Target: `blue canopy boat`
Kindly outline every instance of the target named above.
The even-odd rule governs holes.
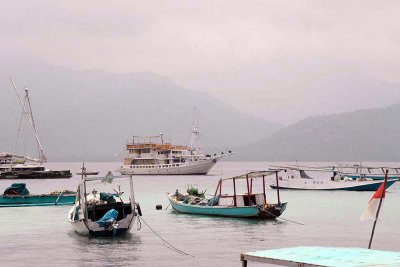
[[[3,195],[0,195],[0,207],[13,207],[36,206],[41,206],[64,205],[72,205],[75,201],[75,193],[67,190],[54,192],[47,194],[30,194],[24,183],[14,183],[6,189]]]
[[[211,199],[204,198],[204,194],[194,194],[188,190],[189,195],[184,196],[177,191],[173,194],[167,194],[167,196],[173,209],[182,213],[229,217],[246,218],[271,219],[279,217],[286,208],[287,202],[281,203],[278,188],[277,191],[278,203],[274,204],[268,203],[266,197],[265,176],[276,174],[278,173],[275,171],[260,171],[256,172],[252,172],[242,175],[225,179],[220,179],[214,195]],[[222,188],[223,182],[228,180],[233,182],[233,195],[226,194],[222,194]],[[240,180],[246,180],[247,189],[247,193],[241,194],[236,194],[236,182]],[[256,178],[262,179],[263,193],[253,193],[253,182]]]

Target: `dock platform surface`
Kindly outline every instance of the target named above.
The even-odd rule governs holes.
[[[267,263],[276,265],[302,267],[314,266],[345,267],[363,267],[368,266],[391,267],[400,266],[400,252],[385,251],[377,250],[372,250],[361,248],[322,247],[303,246],[305,247],[297,247],[242,253],[241,256],[242,266],[247,266],[247,262]]]

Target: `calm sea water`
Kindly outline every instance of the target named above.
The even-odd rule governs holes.
[[[305,224],[301,225],[282,220],[263,221],[240,219],[234,219],[178,214],[170,209],[156,210],[155,205],[162,204],[165,209],[169,203],[164,193],[177,190],[185,191],[188,185],[193,185],[213,195],[218,178],[232,176],[246,171],[266,169],[265,163],[241,163],[221,162],[213,169],[210,175],[204,176],[134,176],[136,200],[141,204],[144,220],[164,238],[176,247],[193,256],[184,256],[170,249],[143,223],[140,231],[134,227],[129,235],[114,239],[97,239],[79,236],[74,232],[67,220],[68,206],[42,207],[0,208],[0,266],[240,266],[240,252],[309,245],[355,247],[367,247],[372,226],[372,221],[360,222],[359,218],[372,195],[372,192],[331,192],[281,191],[281,199],[289,203],[282,217]],[[387,195],[381,217],[376,230],[373,246],[376,249],[400,251],[400,199],[399,184],[392,187]],[[75,190],[80,178],[74,177],[70,179],[54,180],[25,180],[31,193],[46,193],[60,189]],[[119,163],[86,163],[87,169],[99,169],[104,173],[109,170],[115,170]],[[74,173],[79,170],[81,163],[52,163],[47,166],[53,169],[71,169]],[[276,201],[275,191],[267,190],[267,196],[271,202]],[[4,189],[12,182],[0,180],[0,190]],[[99,184],[96,190],[103,191],[107,186]],[[120,183],[116,181],[110,186],[115,188]],[[254,190],[262,188],[256,185]]]

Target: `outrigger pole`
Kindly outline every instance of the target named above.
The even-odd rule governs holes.
[[[371,249],[371,246],[374,234],[375,229],[379,214],[383,199],[385,196],[388,173],[388,170],[386,170],[385,174],[385,178],[383,184],[383,191],[381,195],[380,194],[380,199],[378,208],[376,214],[370,239],[368,249]]]

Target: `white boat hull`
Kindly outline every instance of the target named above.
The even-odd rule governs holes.
[[[209,159],[203,160],[196,162],[189,162],[181,164],[171,164],[171,166],[165,167],[162,165],[149,165],[145,167],[132,165],[124,165],[116,171],[119,172],[123,175],[194,175],[207,174],[211,169],[217,162],[221,157],[215,157]]]
[[[300,179],[296,179],[283,180],[279,180],[279,189],[306,190],[335,190],[358,191],[376,191],[379,187],[383,181],[359,181],[355,180],[351,181],[335,181],[319,179]],[[398,179],[388,179],[387,184],[387,188],[391,186]],[[271,187],[275,189],[276,187],[276,182],[271,185]]]
[[[127,215],[124,219],[117,221],[117,228],[113,234],[112,231],[108,231],[103,227],[101,227],[96,223],[89,219],[84,219],[72,220],[73,216],[76,206],[74,205],[71,209],[68,216],[68,220],[71,224],[75,232],[81,235],[86,236],[96,236],[100,237],[115,236],[120,235],[126,232],[129,232],[135,220],[136,216],[132,214]],[[79,217],[84,217],[80,212]]]

